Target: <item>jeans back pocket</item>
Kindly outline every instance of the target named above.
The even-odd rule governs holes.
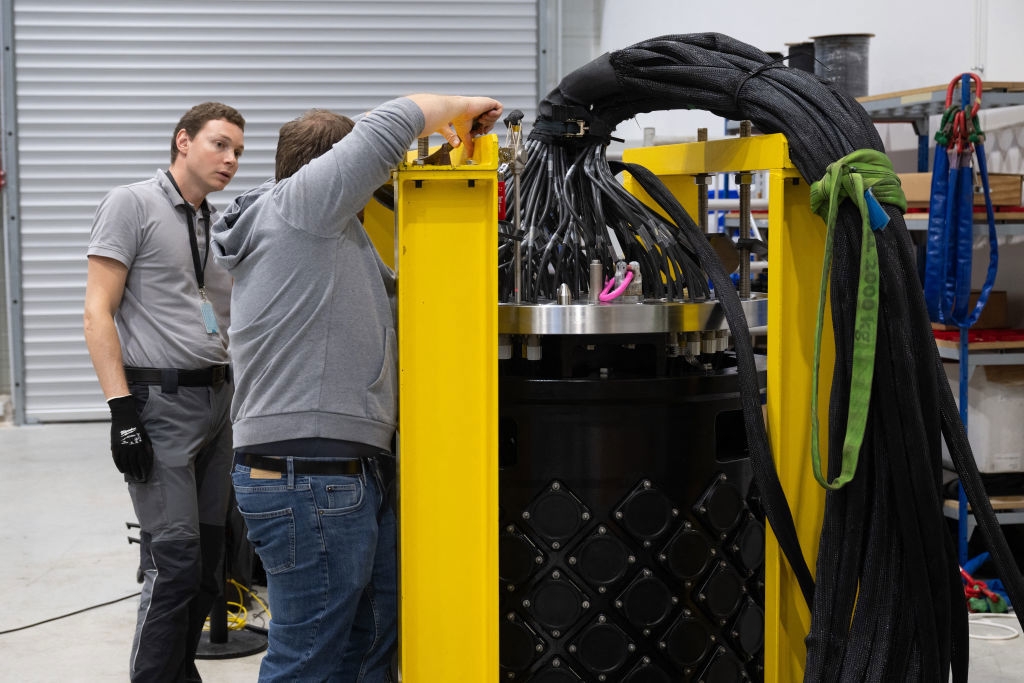
[[[246,512],[240,504],[239,509],[248,529],[247,537],[253,544],[266,572],[270,574],[278,574],[295,568],[295,550],[296,546],[294,513],[291,508],[261,512]]]

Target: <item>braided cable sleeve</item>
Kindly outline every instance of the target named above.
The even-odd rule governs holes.
[[[967,616],[955,553],[941,510],[941,439],[945,439],[984,538],[1014,605],[1024,605],[1024,583],[989,504],[932,337],[911,243],[901,211],[886,204],[889,226],[875,234],[881,279],[881,301],[873,387],[858,473],[848,487],[827,493],[818,557],[805,680],[889,681],[967,680]],[[541,117],[567,111],[589,123],[593,133],[565,144],[567,149],[596,148],[591,166],[604,166],[605,131],[641,112],[670,109],[703,109],[732,120],[749,119],[763,133],[783,133],[790,144],[790,157],[806,180],[821,178],[829,164],[858,149],[885,150],[870,117],[853,98],[810,73],[778,66],[762,51],[719,33],[661,36],[602,56],[591,68],[567,76],[540,104]],[[849,402],[861,232],[861,218],[848,203],[839,210],[829,284],[836,349],[829,414],[829,470],[838,471]],[[753,452],[764,426],[758,406],[744,404],[744,417]],[[575,210],[581,221],[606,219],[624,206],[633,216],[638,209],[616,199],[589,213]],[[675,244],[707,273],[714,270],[694,238],[676,238]],[[586,175],[603,189],[590,193],[578,185],[572,194],[577,202],[609,196],[603,169]],[[644,222],[646,232],[624,232],[662,240],[655,223],[625,219],[624,223]],[[553,182],[549,166],[533,174],[538,189]],[[772,474],[762,468],[769,458],[756,468],[757,485],[771,487]],[[716,281],[716,291],[727,311],[732,299]],[[768,522],[787,527],[788,507]],[[743,323],[729,319],[735,341]],[[665,268],[665,262],[646,261],[647,269]],[[794,569],[803,559],[786,553]],[[560,146],[547,139],[538,148]]]

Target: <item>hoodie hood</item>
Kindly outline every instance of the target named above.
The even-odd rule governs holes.
[[[211,228],[211,242],[216,261],[229,271],[238,265],[249,250],[250,242],[253,236],[252,221],[244,219],[243,215],[266,194],[276,186],[275,179],[269,179],[258,186],[240,194],[220,216]]]

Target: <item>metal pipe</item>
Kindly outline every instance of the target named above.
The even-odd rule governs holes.
[[[589,301],[593,303],[598,303],[600,293],[603,287],[603,268],[600,260],[595,259],[590,262],[589,269]]]
[[[9,379],[14,425],[25,425],[29,420],[26,409],[25,313],[22,262],[22,233],[23,227],[21,205],[20,170],[18,155],[18,131],[15,89],[14,42],[14,13],[12,1],[4,0],[0,5],[0,42],[9,50],[0,61],[0,80],[4,85],[0,99],[0,113],[6,144],[0,144],[0,168],[7,169],[5,195],[0,198],[0,204],[5,211],[0,220],[0,257],[6,260],[0,268],[0,283],[6,273],[6,307],[0,305],[0,330],[6,325],[10,346],[10,374]],[[4,412],[4,405],[0,401],[0,419]],[[7,374],[0,370],[0,381]]]
[[[514,171],[513,180],[514,202],[514,230],[517,236],[521,233],[521,184],[520,180],[522,167],[517,158],[513,165]],[[514,262],[514,303],[521,303],[522,273],[522,245],[523,239],[515,239]]]
[[[727,211],[738,211],[740,206],[739,199],[708,199],[708,211],[714,211],[718,210]],[[769,205],[768,199],[762,198],[749,198],[749,206],[751,210],[767,210]]]
[[[751,215],[750,211],[751,173],[739,173],[737,177],[739,189],[739,245],[738,250],[740,259],[739,268],[739,280],[738,293],[741,299],[748,299],[751,293],[750,280],[750,249],[747,245],[750,238]],[[740,121],[740,137],[745,138],[751,135],[752,125],[749,120]]]
[[[707,190],[709,177],[708,174],[699,174],[695,176],[695,182],[697,186],[698,194],[697,198],[698,202],[698,225],[703,233],[708,233],[708,194]],[[697,133],[697,138],[698,142],[706,142],[708,138],[708,128],[698,128]]]
[[[513,302],[517,304],[522,303],[522,229],[521,174],[525,167],[526,153],[522,145],[522,124],[523,112],[519,110],[513,110],[505,117],[504,122],[508,130],[507,146],[501,151],[504,163],[510,167],[513,175],[513,202],[514,206],[513,221],[513,291]]]

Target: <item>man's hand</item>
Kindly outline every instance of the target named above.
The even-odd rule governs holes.
[[[470,156],[473,152],[473,137],[489,132],[500,118],[502,111],[501,103],[491,98],[435,95],[429,94],[416,94],[407,96],[416,103],[424,113],[425,125],[419,138],[435,132],[441,134],[453,149],[465,144],[465,155]]]
[[[153,459],[153,449],[149,438],[138,416],[134,398],[130,395],[108,399],[111,415],[111,448],[113,460],[119,472],[123,473],[128,481],[139,483],[146,482],[152,469]]]
[[[455,140],[446,137],[456,147],[460,141],[464,146],[466,156],[472,155],[474,148],[474,136],[488,134],[499,119],[503,111],[502,105],[497,101],[489,98],[479,97],[460,98],[465,101],[457,110],[450,123],[450,129],[455,132]]]

